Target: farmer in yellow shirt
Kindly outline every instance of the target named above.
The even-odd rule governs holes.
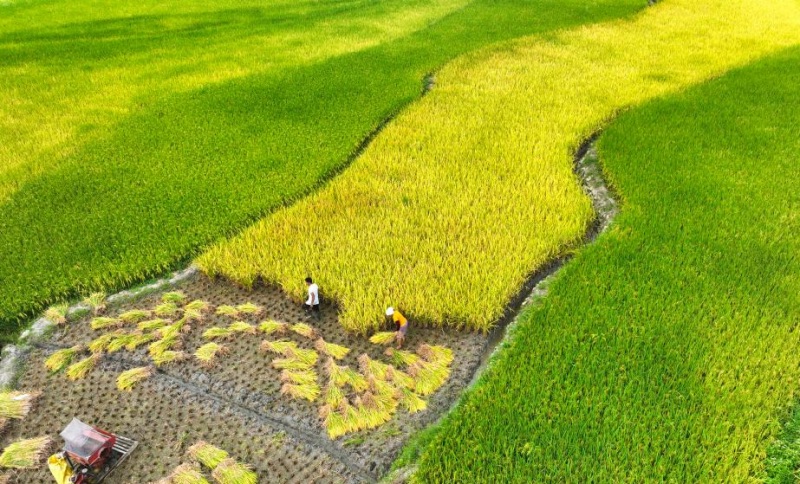
[[[392,307],[388,307],[386,311],[387,318],[391,318],[395,325],[397,336],[396,334],[397,348],[401,349],[407,332],[408,326],[408,320],[404,317],[400,311],[396,310]]]

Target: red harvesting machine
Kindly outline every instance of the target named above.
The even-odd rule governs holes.
[[[137,446],[138,442],[88,425],[75,418],[71,422],[60,434],[65,443],[62,451],[50,458],[49,465],[54,476],[59,484],[99,484],[130,455]]]

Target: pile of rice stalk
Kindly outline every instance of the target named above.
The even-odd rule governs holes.
[[[45,367],[51,372],[56,372],[60,371],[69,365],[77,354],[84,350],[80,344],[69,348],[58,350],[51,354],[45,361]]]
[[[44,317],[53,323],[57,325],[61,325],[66,323],[66,318],[69,308],[68,304],[58,304],[50,307],[44,312]]]
[[[43,436],[35,438],[22,440],[11,444],[6,447],[0,455],[0,467],[22,469],[36,467],[52,442],[49,436]]]
[[[259,330],[266,334],[279,333],[279,334],[284,333],[288,330],[288,324],[280,322],[273,320],[268,320],[262,322],[259,326]]]
[[[229,328],[213,327],[203,332],[202,337],[207,340],[220,339],[224,340],[229,339],[234,335],[234,331]]]
[[[209,484],[209,482],[200,471],[196,464],[190,463],[184,463],[176,468],[170,476],[165,480],[171,484]]]
[[[109,341],[106,346],[106,353],[113,353],[118,351],[126,347],[134,341],[138,336],[134,334],[119,334]]]
[[[161,298],[162,302],[167,303],[182,304],[187,298],[183,292],[179,291],[174,291],[170,292],[167,292],[163,294]]]
[[[152,360],[156,366],[160,367],[162,365],[184,360],[188,357],[185,352],[180,351],[176,351],[168,350],[156,355],[152,356]]]
[[[159,318],[155,318],[157,319],[148,320],[138,323],[137,328],[142,331],[156,331],[162,328],[170,323],[170,320]]]
[[[105,329],[111,327],[118,327],[122,324],[120,320],[115,318],[107,317],[95,317],[90,321],[90,325],[91,329],[96,330]]]
[[[133,333],[128,340],[127,344],[125,346],[126,351],[132,352],[136,350],[139,346],[149,343],[155,339],[155,334],[151,333]]]
[[[205,441],[201,440],[196,443],[187,449],[187,453],[194,461],[198,462],[212,470],[213,470],[223,461],[229,457],[229,454],[225,451]]]
[[[211,304],[202,300],[198,299],[190,302],[185,305],[184,308],[187,311],[196,311],[205,312],[211,309]]]
[[[151,312],[146,310],[137,309],[133,309],[122,313],[118,317],[118,319],[125,323],[130,324],[137,323],[146,319],[151,316]]]
[[[315,343],[315,347],[319,352],[339,360],[343,359],[350,351],[350,349],[346,347],[331,343],[326,342],[323,338],[318,338]]]
[[[211,476],[220,484],[257,484],[257,474],[243,464],[240,463],[231,458],[228,458],[218,464]]]
[[[68,379],[73,381],[85,378],[88,374],[96,365],[100,359],[101,355],[97,354],[93,354],[75,363],[71,364],[66,371],[66,375]]]
[[[297,323],[292,325],[290,329],[294,332],[298,334],[307,338],[311,339],[316,338],[317,334],[314,328],[307,324],[303,323]]]
[[[294,371],[290,370],[283,370],[280,376],[280,381],[285,383],[302,384],[307,384],[316,383],[318,376],[315,370],[298,370]]]
[[[229,325],[228,329],[235,333],[239,333],[256,334],[256,327],[253,325],[244,321],[237,321]]]
[[[262,307],[252,303],[248,302],[240,305],[235,308],[241,313],[256,315],[260,314],[264,311]]]
[[[391,366],[376,360],[372,359],[365,353],[358,357],[359,368],[365,377],[373,376],[378,379],[383,380],[387,380],[387,372]]]
[[[304,363],[310,367],[316,364],[319,356],[317,352],[311,349],[292,348],[288,348],[284,354],[288,358],[292,358],[300,361]]]
[[[392,331],[388,332],[379,332],[370,337],[369,341],[374,344],[386,345],[390,344],[397,339],[397,333]]]
[[[294,351],[298,349],[297,345],[294,341],[280,340],[274,341],[264,340],[261,344],[260,348],[265,351],[283,355],[288,357],[289,351]]]
[[[392,348],[387,348],[384,354],[392,359],[393,364],[396,366],[408,366],[413,364],[417,362],[420,358],[420,356],[414,353],[408,351],[400,350]]]
[[[441,366],[449,366],[453,360],[453,352],[448,348],[442,346],[430,345],[422,343],[417,350],[417,354],[430,363]]]
[[[311,365],[297,358],[293,357],[287,358],[279,358],[272,361],[272,366],[277,369],[284,370],[303,371],[312,369]]]
[[[151,357],[154,357],[159,355],[166,351],[177,348],[181,344],[177,336],[173,336],[169,338],[163,338],[149,345],[148,350]]]
[[[408,367],[408,374],[413,377],[415,382],[414,391],[422,396],[429,395],[436,391],[448,378],[450,371],[449,366],[443,366],[421,360],[416,363]]]
[[[163,317],[173,317],[178,313],[179,309],[176,303],[172,302],[165,302],[155,307],[153,311],[156,316]]]
[[[228,305],[219,305],[216,310],[216,314],[219,315],[228,316],[234,318],[238,318],[240,315],[240,311],[235,307]]]
[[[0,394],[0,418],[5,419],[22,419],[27,415],[34,401],[40,394],[39,392],[2,391]]]
[[[324,367],[330,381],[333,385],[341,388],[346,385],[350,385],[355,391],[359,392],[363,391],[367,388],[368,383],[365,377],[348,366],[341,366],[337,365],[332,358],[329,358]]]
[[[117,331],[112,333],[106,333],[100,336],[89,343],[88,348],[91,353],[99,354],[104,352],[107,348],[110,342],[116,338],[124,334],[122,331]]]
[[[140,382],[152,376],[154,370],[150,367],[137,367],[123,372],[118,376],[117,383],[117,388],[122,391],[130,391]]]
[[[220,345],[217,343],[211,342],[205,344],[198,348],[194,355],[201,364],[207,367],[213,366],[217,357],[226,354],[229,350],[224,346]]]
[[[320,389],[318,384],[315,381],[310,383],[296,384],[287,382],[282,385],[280,393],[284,395],[288,395],[296,399],[305,399],[312,403],[320,396]]]
[[[105,293],[101,292],[95,292],[90,294],[83,299],[83,304],[89,307],[91,312],[96,315],[106,310],[106,297]]]

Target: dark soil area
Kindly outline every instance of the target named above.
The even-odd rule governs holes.
[[[291,332],[284,335],[240,334],[222,343],[231,350],[212,368],[204,368],[193,358],[161,367],[156,374],[129,393],[116,390],[116,376],[126,369],[150,364],[146,345],[132,353],[122,351],[106,356],[84,381],[69,382],[63,374],[48,375],[43,365],[44,358],[57,349],[88,342],[109,330],[92,331],[87,317],[55,333],[48,343],[32,353],[19,384],[23,389],[40,389],[45,392],[25,421],[11,425],[3,437],[3,444],[20,437],[49,434],[59,442],[58,432],[74,417],[140,441],[139,449],[105,482],[114,483],[143,483],[161,478],[182,462],[185,449],[200,438],[225,449],[241,461],[254,466],[263,482],[353,482],[374,481],[387,471],[408,437],[445,413],[471,379],[487,346],[487,338],[479,334],[412,326],[405,345],[413,351],[421,342],[451,347],[455,356],[449,380],[428,399],[428,409],[412,415],[400,409],[391,421],[376,429],[350,434],[331,442],[318,415],[319,404],[296,400],[280,394],[279,371],[269,365],[275,355],[258,350],[262,339],[291,339],[304,348],[313,348],[313,341]],[[344,332],[338,322],[335,306],[323,304],[320,320],[307,320],[304,311],[277,288],[260,286],[251,291],[239,288],[223,280],[212,280],[200,275],[179,287],[190,299],[202,299],[214,305],[252,303],[265,307],[264,314],[236,318],[255,324],[266,319],[311,324],[326,341],[352,348],[342,363],[357,368],[356,358],[363,353],[385,362],[384,347],[372,344],[364,338]],[[192,330],[183,337],[183,350],[190,354],[206,341],[200,336],[206,328],[229,325],[235,319],[209,314],[203,321],[192,323]],[[108,309],[110,317],[133,308],[148,309],[159,303],[160,294],[153,294],[137,301]],[[51,479],[46,469],[19,473],[16,483],[49,483]],[[325,357],[321,355],[317,370],[322,377]]]

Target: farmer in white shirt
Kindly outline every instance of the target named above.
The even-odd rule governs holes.
[[[304,307],[307,313],[311,313],[316,317],[314,318],[319,318],[320,305],[319,294],[319,290],[318,285],[314,283],[311,277],[307,277],[305,280],[308,290],[308,297],[305,303]]]

